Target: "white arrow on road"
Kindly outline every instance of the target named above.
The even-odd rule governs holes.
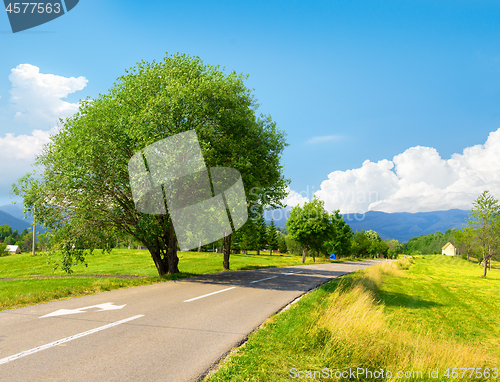
[[[92,308],[97,308],[101,309],[99,311],[113,310],[122,309],[126,304],[119,306],[115,305],[114,306],[112,302],[107,302],[109,303],[105,303],[97,305],[80,308],[74,309],[61,309],[43,316],[39,317],[40,318],[55,316],[67,315],[71,314],[84,313],[85,310]]]

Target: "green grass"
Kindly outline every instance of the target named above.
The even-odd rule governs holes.
[[[247,342],[231,356],[209,380],[213,382],[232,381],[272,381],[313,380],[307,376],[292,378],[291,369],[317,372],[317,380],[342,380],[339,378],[318,378],[323,368],[339,372],[359,368],[371,370],[412,371],[422,371],[423,379],[417,375],[406,379],[387,378],[383,380],[428,380],[429,368],[440,370],[439,378],[431,380],[438,381],[462,380],[442,377],[447,368],[472,367],[500,368],[498,317],[500,313],[497,294],[500,289],[500,270],[494,269],[486,279],[479,277],[483,272],[479,266],[460,259],[438,255],[401,260],[354,273],[322,286],[302,299],[290,309],[274,316],[259,330],[252,334]],[[358,380],[382,380],[361,376]]]
[[[57,257],[50,258],[42,254],[36,256],[26,253],[0,257],[0,310],[50,301],[57,299],[79,296],[114,289],[147,284],[169,280],[222,271],[222,254],[198,252],[179,252],[179,267],[181,274],[159,277],[155,266],[148,251],[142,250],[114,249],[110,254],[106,254],[101,251],[95,251],[95,254],[87,257],[87,266],[80,264],[73,268],[73,275],[131,275],[142,276],[141,278],[131,279],[86,277],[55,278],[51,276],[63,276],[67,274],[60,270],[53,271],[53,264]],[[262,254],[258,256],[254,254],[232,254],[230,258],[230,270],[238,270],[297,265],[301,264],[301,256],[277,254]],[[312,263],[312,258],[307,257],[306,264]],[[319,261],[327,261],[323,258]]]
[[[483,342],[491,342],[492,338],[500,338],[500,328],[498,320],[500,316],[500,272],[497,268],[487,272],[487,278],[480,277],[483,273],[483,268],[479,266],[460,259],[441,255],[417,257],[410,271],[406,272],[404,277],[388,277],[382,285],[378,293],[385,306],[385,311],[393,324],[403,323],[413,330],[431,330],[446,337],[453,337],[458,340],[472,343]]]

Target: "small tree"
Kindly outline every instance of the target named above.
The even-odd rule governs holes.
[[[240,230],[241,230],[241,241],[240,246],[241,250],[245,253],[249,250],[257,249],[257,227],[253,219],[249,218]]]
[[[474,238],[478,245],[479,251],[483,258],[484,266],[484,270],[483,277],[486,277],[487,271],[487,266],[494,254],[498,253],[500,246],[500,207],[499,203],[488,191],[484,191],[473,203],[467,221],[467,228],[471,229]]]
[[[257,255],[260,255],[260,250],[266,246],[267,242],[267,225],[264,219],[264,214],[262,213],[258,216],[257,225],[256,223],[257,229],[256,231],[257,235]]]
[[[5,256],[9,254],[8,251],[6,251],[7,244],[3,243],[0,243],[0,257]]]
[[[324,202],[315,196],[311,202],[305,203],[303,207],[297,206],[293,207],[287,221],[288,232],[292,239],[300,243],[303,247],[302,263],[304,263],[308,248],[313,251],[313,261],[315,261],[314,252],[319,252],[324,246],[329,236],[333,233],[333,228],[329,214],[324,208]]]
[[[284,254],[288,252],[287,244],[286,241],[286,237],[284,234],[280,233],[278,236],[278,241],[279,253],[283,253]]]
[[[270,253],[271,255],[274,250],[278,249],[278,235],[276,227],[274,223],[274,220],[272,219],[267,230],[267,236],[268,240],[267,240]]]
[[[328,238],[328,240],[325,244],[326,255],[333,253],[339,256],[346,257],[348,256],[351,250],[351,240],[353,236],[353,233],[350,226],[344,221],[342,216],[339,210],[335,210],[330,216],[332,227],[332,232]]]
[[[403,248],[399,241],[395,239],[390,239],[392,240],[387,240],[388,247],[388,251],[387,253],[389,257],[393,259],[396,258],[399,253],[401,253]]]
[[[352,247],[352,252],[356,258],[359,257],[368,257],[371,245],[371,242],[368,236],[364,230],[355,233],[352,239],[351,245]]]
[[[466,257],[467,261],[470,261],[470,255],[473,254],[473,249],[475,244],[474,241],[474,232],[471,227],[467,227],[462,230],[456,230],[454,233],[454,240],[458,248],[459,252]]]

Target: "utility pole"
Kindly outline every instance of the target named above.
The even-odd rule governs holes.
[[[36,226],[35,217],[34,215],[33,230],[33,235],[32,252],[32,256],[35,256],[35,246],[36,230]]]

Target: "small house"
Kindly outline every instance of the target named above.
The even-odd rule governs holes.
[[[454,245],[452,243],[448,242],[442,247],[442,254],[445,255],[452,256],[456,256],[456,249]]]
[[[11,254],[20,254],[21,252],[21,251],[18,245],[7,245],[5,249],[7,251]]]

